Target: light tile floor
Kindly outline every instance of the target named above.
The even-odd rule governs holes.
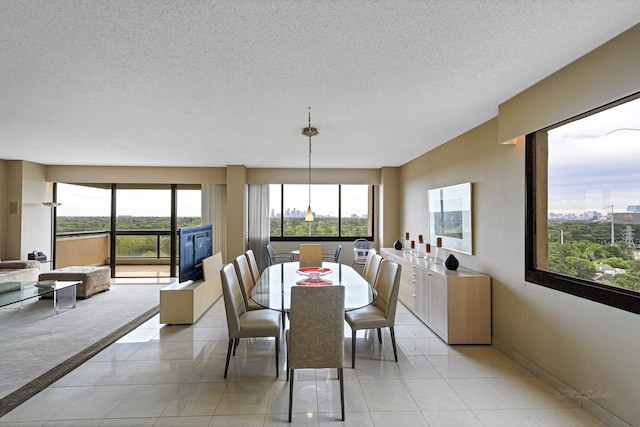
[[[0,426],[102,426],[190,426],[258,426],[287,425],[288,389],[285,373],[285,343],[282,348],[279,379],[275,378],[274,339],[242,340],[230,365],[228,379],[223,379],[227,340],[224,304],[220,299],[194,326],[160,326],[158,315],[0,419]],[[359,331],[357,338],[356,369],[351,369],[351,332],[345,323],[345,388],[346,426],[468,426],[496,426],[605,426],[600,422],[533,376],[491,346],[447,346],[404,307],[399,304],[396,321],[399,361],[395,364],[388,331],[384,332],[383,345],[378,344],[375,332]],[[293,425],[340,425],[339,385],[334,370],[301,370],[296,372]]]

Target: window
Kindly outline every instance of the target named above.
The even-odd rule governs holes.
[[[526,280],[535,283],[635,313],[640,313],[640,168],[640,93],[529,135],[526,139],[527,206],[526,229]]]
[[[372,238],[373,198],[373,187],[366,185],[311,185],[283,184],[270,185],[270,235],[273,240],[293,240],[317,239],[338,240],[353,240],[361,237]],[[309,194],[311,194],[311,205],[314,215],[315,221],[307,223],[304,219],[309,203]]]

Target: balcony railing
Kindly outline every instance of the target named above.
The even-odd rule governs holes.
[[[116,264],[170,264],[170,230],[122,230],[117,232],[116,241]],[[72,265],[109,265],[109,258],[110,230],[96,230],[94,231],[57,233],[56,242],[56,268]]]

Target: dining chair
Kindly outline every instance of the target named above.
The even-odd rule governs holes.
[[[224,374],[226,379],[232,350],[234,357],[240,338],[275,337],[276,372],[276,379],[279,375],[279,348],[280,326],[280,313],[272,310],[261,310],[247,311],[245,305],[234,265],[230,263],[222,268],[221,273],[223,296],[226,312],[229,341]]]
[[[263,307],[257,304],[251,297],[251,292],[255,284],[247,258],[244,254],[235,258],[233,262],[240,285],[240,288],[247,311],[264,309]]]
[[[355,269],[358,266],[364,266],[368,253],[371,248],[371,244],[368,240],[363,238],[359,238],[354,241],[354,259],[352,265]]]
[[[396,262],[385,259],[383,259],[380,265],[374,286],[377,292],[377,296],[373,304],[346,313],[345,318],[352,330],[352,368],[355,368],[356,342],[356,331],[366,329],[377,329],[379,342],[382,343],[381,328],[389,327],[390,331],[395,361],[398,362],[394,330],[395,316],[401,271],[401,266]]]
[[[245,255],[248,261],[252,276],[254,283],[256,283],[260,277],[260,271],[253,250],[250,249],[245,252]]]
[[[363,269],[363,277],[371,286],[375,288],[376,283],[376,279],[379,269],[381,263],[383,259],[381,255],[370,249],[370,254],[368,255],[367,260]]]
[[[323,258],[322,257],[322,244],[300,244],[299,247],[300,254],[299,255],[300,268],[309,267],[321,267]]]
[[[286,332],[287,354],[287,378],[290,382],[289,387],[289,423],[292,419],[292,407],[295,369],[337,368],[340,387],[340,396],[342,421],[345,421],[343,372],[344,358],[344,312],[345,290],[344,286],[332,285],[330,286],[294,286],[291,290],[290,327]]]
[[[376,249],[372,249],[374,248],[368,250],[366,259],[365,260],[362,272],[361,276],[362,275],[363,277],[366,272],[373,256],[373,254],[377,253]]]
[[[292,262],[294,257],[290,254],[282,253],[275,253],[273,248],[271,244],[267,244],[267,249],[269,257],[269,265],[279,264],[285,262]]]
[[[323,253],[322,256],[323,260],[326,261],[337,263],[339,262],[339,258],[342,247],[342,245],[338,244],[334,253]]]

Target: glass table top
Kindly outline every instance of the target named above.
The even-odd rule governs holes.
[[[345,287],[345,311],[361,308],[372,303],[377,295],[375,291],[363,277],[350,266],[338,263],[324,262],[321,267],[331,269],[328,273],[324,272],[317,278],[306,274],[302,274],[297,271],[300,267],[299,262],[290,262],[273,265],[266,268],[251,292],[251,298],[258,304],[266,308],[282,311],[289,311],[291,298],[291,287],[298,285],[341,285]]]
[[[38,297],[55,291],[82,283],[79,281],[53,281],[32,282],[0,282],[0,307],[2,307],[32,298]]]

